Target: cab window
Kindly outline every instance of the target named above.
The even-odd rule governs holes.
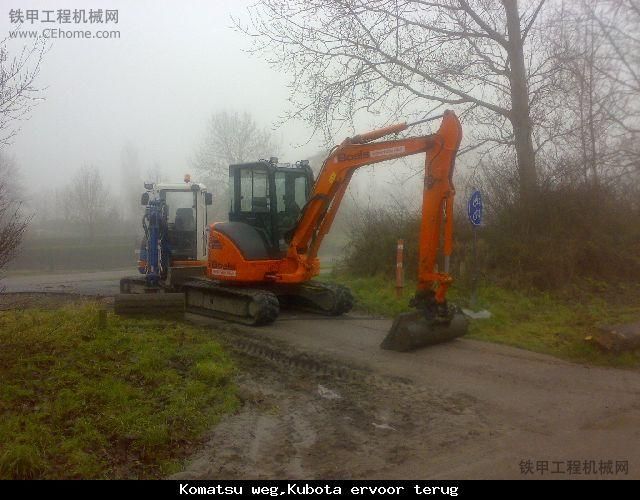
[[[297,205],[301,208],[306,204],[307,190],[307,180],[306,176],[299,175],[295,177],[294,192],[294,198]]]
[[[245,212],[269,212],[270,207],[269,198],[269,189],[267,171],[262,169],[242,168],[240,171],[240,211]]]
[[[307,181],[306,176],[291,172],[276,172],[275,177],[277,208],[277,213],[299,213],[306,203],[307,191]]]
[[[163,191],[161,197],[166,202],[168,216],[167,221],[170,226],[179,231],[191,231],[195,230],[195,208],[196,204],[195,193],[191,191]]]

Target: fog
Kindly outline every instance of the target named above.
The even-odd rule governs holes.
[[[120,39],[58,39],[50,42],[37,83],[44,99],[20,125],[21,131],[5,151],[16,159],[23,181],[33,193],[48,187],[62,186],[83,163],[97,165],[113,189],[120,187],[120,153],[127,141],[137,147],[142,172],[157,163],[167,179],[180,180],[185,172],[192,172],[191,161],[204,133],[208,117],[216,110],[226,109],[250,112],[261,125],[273,128],[284,160],[294,161],[317,153],[321,143],[304,124],[292,122],[280,123],[288,104],[287,76],[272,70],[262,59],[245,52],[249,47],[247,38],[233,29],[231,16],[243,19],[249,2],[244,0],[134,1],[96,1],[72,2],[30,1],[28,5],[19,0],[3,1],[0,29],[5,34],[14,27],[9,18],[9,9],[86,9],[118,9],[118,24],[102,25],[120,31]],[[8,47],[18,49],[25,41],[16,41]],[[98,25],[84,24],[82,29],[96,30]],[[78,29],[76,24],[56,25],[68,29]],[[34,28],[49,27],[35,21]],[[22,30],[31,29],[28,20]]]
[[[216,111],[249,112],[260,126],[269,128],[279,146],[278,155],[285,163],[310,158],[321,160],[326,147],[321,133],[315,134],[306,122],[285,119],[285,115],[295,109],[289,101],[291,77],[270,67],[266,59],[269,55],[252,53],[250,37],[234,29],[234,19],[246,24],[249,20],[247,8],[253,0],[124,1],[100,0],[61,3],[34,0],[27,5],[17,0],[8,0],[0,17],[0,29],[5,34],[16,28],[10,17],[11,9],[36,10],[41,17],[32,23],[25,19],[21,31],[51,29],[76,30],[118,30],[119,38],[49,38],[36,85],[42,98],[19,124],[20,130],[3,152],[15,162],[29,211],[36,216],[30,227],[30,233],[52,237],[61,232],[50,221],[60,216],[59,194],[52,198],[54,192],[66,188],[79,168],[88,165],[98,168],[109,189],[110,205],[126,216],[135,213],[124,207],[142,187],[139,176],[151,181],[151,170],[160,169],[164,181],[180,181],[187,172],[198,181],[201,174],[194,166],[194,159],[205,135],[208,120]],[[365,167],[354,177],[332,234],[340,231],[353,204],[362,207],[398,201],[405,206],[418,208],[421,198],[421,177],[412,173],[423,161],[421,156],[381,165]],[[88,17],[90,9],[117,10],[118,23],[43,23],[44,11],[50,10],[54,19],[58,9],[83,9]],[[335,134],[340,142],[344,136],[386,125],[389,117],[360,112],[349,130],[347,126]],[[122,164],[123,148],[133,146],[140,171],[125,179]],[[15,38],[7,44],[10,57],[34,42]],[[227,186],[209,186],[218,193]],[[126,230],[139,232],[137,225]],[[411,132],[427,132],[428,128]]]

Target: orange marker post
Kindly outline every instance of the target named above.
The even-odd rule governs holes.
[[[404,239],[399,239],[397,244],[396,281],[396,291],[397,297],[402,297],[403,293],[404,281],[403,254],[404,246]]]

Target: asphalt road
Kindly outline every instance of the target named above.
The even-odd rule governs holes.
[[[4,288],[5,293],[41,292],[52,293],[71,293],[85,295],[110,296],[119,292],[119,281],[121,277],[135,275],[135,270],[131,269],[111,271],[58,273],[54,274],[41,274],[33,273],[21,275],[15,274],[0,278],[0,289]]]
[[[466,424],[477,433],[475,438],[443,446],[432,456],[402,463],[404,477],[423,477],[427,469],[429,477],[472,478],[569,477],[568,462],[580,465],[581,473],[570,477],[617,478],[640,478],[640,371],[585,366],[561,361],[551,357],[505,346],[464,339],[409,353],[397,353],[380,350],[378,346],[391,324],[390,320],[370,318],[355,314],[339,318],[319,318],[313,315],[284,313],[275,324],[258,329],[261,336],[290,345],[298,350],[366,368],[377,374],[404,378],[438,398],[440,406],[447,400],[466,401],[464,412],[470,414]],[[38,291],[109,295],[117,292],[119,278],[130,271],[43,276],[15,276],[2,280],[8,292]],[[584,474],[591,469],[592,460],[597,470],[601,461],[614,463],[612,474]],[[522,475],[521,464],[531,460],[535,473]],[[255,335],[256,330],[238,326],[237,335]],[[549,471],[535,472],[537,462],[547,465]],[[191,316],[192,320],[213,324],[217,322]]]

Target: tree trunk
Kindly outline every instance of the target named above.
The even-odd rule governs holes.
[[[529,98],[520,22],[518,5],[517,0],[503,0],[507,23],[508,41],[508,52],[510,64],[511,113],[510,120],[513,127],[518,170],[520,182],[520,193],[521,199],[525,206],[530,206],[537,189],[537,175],[532,137],[533,128],[530,116]]]
[[[589,165],[592,175],[592,181],[593,185],[597,186],[599,182],[597,165],[598,163],[596,143],[597,139],[595,125],[594,100],[595,87],[594,82],[594,67],[596,63],[595,58],[593,19],[591,21],[589,40],[588,66],[589,90],[588,98],[589,114],[589,128],[590,150],[590,160]]]

